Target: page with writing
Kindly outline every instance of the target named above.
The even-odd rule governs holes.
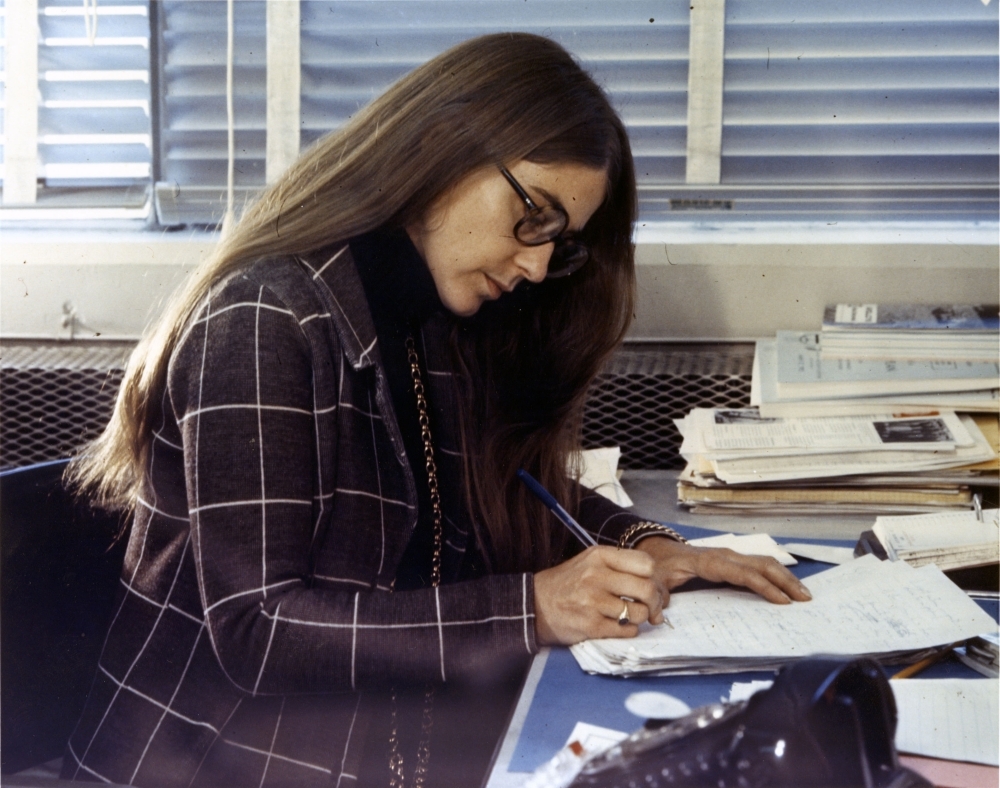
[[[811,602],[775,605],[750,592],[730,587],[673,594],[667,612],[674,627],[646,627],[635,639],[594,640],[572,647],[584,669],[600,672],[632,672],[667,669],[673,666],[712,666],[712,660],[724,660],[729,669],[740,660],[790,659],[812,655],[884,654],[929,648],[997,630],[995,621],[933,565],[915,569],[903,563],[881,562],[869,556],[809,577],[806,582],[814,597]]]
[[[890,681],[899,713],[895,744],[900,752],[1000,766],[1000,726],[999,681],[994,679],[903,679]]]
[[[874,530],[885,546],[899,552],[991,543],[996,543],[999,537],[1000,510],[983,510],[983,521],[978,520],[975,511],[946,512],[907,516],[881,516],[876,518]]]
[[[749,592],[733,590],[696,592],[675,595],[668,610],[674,630],[653,629],[639,637],[635,645],[638,653],[653,656],[694,654],[728,656],[802,656],[808,654],[855,654],[917,649],[960,639],[991,628],[992,620],[934,566],[914,570],[904,564],[888,564],[849,581],[849,585],[833,587],[811,585],[815,598],[810,602],[776,606]]]
[[[846,588],[871,576],[872,572],[881,571],[883,562],[873,555],[868,554],[808,577],[803,582],[815,596],[818,592],[835,591],[839,589]]]

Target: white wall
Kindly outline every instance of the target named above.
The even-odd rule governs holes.
[[[996,303],[1000,295],[1000,251],[996,245],[919,244],[798,244],[725,244],[643,245],[638,251],[638,315],[631,332],[633,337],[706,338],[736,339],[772,336],[777,329],[818,329],[826,303]]]
[[[1000,296],[1000,253],[996,244],[942,242],[938,243],[803,243],[798,238],[796,243],[641,243],[637,254],[639,298],[633,337],[693,339],[702,338],[738,339],[772,335],[776,329],[806,329],[818,327],[824,304],[832,302],[995,302]],[[214,235],[201,233],[111,233],[7,231],[0,247],[0,338],[69,336],[63,325],[63,303],[71,301],[82,321],[105,338],[136,337],[181,280],[212,248]]]
[[[215,237],[211,234],[126,232],[121,234],[74,232],[9,231],[5,233],[0,251],[0,338],[29,337],[50,338],[69,337],[69,330],[63,326],[63,304],[71,302],[83,322],[94,330],[78,332],[78,336],[92,336],[98,331],[103,338],[138,338],[147,322],[162,308],[164,301],[214,245]]]

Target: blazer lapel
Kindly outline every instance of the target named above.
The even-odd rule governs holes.
[[[394,546],[387,557],[379,582],[386,585],[395,575],[395,570],[416,525],[418,501],[414,477],[406,455],[402,437],[394,410],[391,394],[377,344],[377,337],[365,293],[349,246],[346,244],[325,249],[307,258],[298,259],[310,274],[331,317],[343,351],[353,369],[359,372],[370,369],[375,381],[375,403],[392,447],[399,471],[403,474],[407,500],[411,514],[405,523],[399,523],[401,530],[389,542]],[[380,463],[379,473],[393,472],[389,463]]]
[[[345,354],[354,369],[359,370],[376,364],[377,348],[376,333],[360,279],[349,246],[345,244],[327,248],[307,258],[299,257],[299,262],[306,268],[317,287],[335,325]]]

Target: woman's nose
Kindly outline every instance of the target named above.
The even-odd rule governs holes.
[[[514,259],[515,263],[525,278],[534,283],[539,283],[545,279],[550,259],[554,249],[554,243],[551,242],[537,246],[526,246],[519,250]]]

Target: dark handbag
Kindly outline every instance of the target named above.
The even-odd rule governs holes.
[[[869,658],[850,661],[811,659],[789,665],[779,673],[772,687],[742,702],[713,704],[696,709],[688,716],[674,721],[649,721],[643,729],[586,763],[572,784],[573,788],[665,788],[671,786],[830,788],[917,788],[931,784],[899,763],[894,746],[896,709],[890,685],[878,664]]]

